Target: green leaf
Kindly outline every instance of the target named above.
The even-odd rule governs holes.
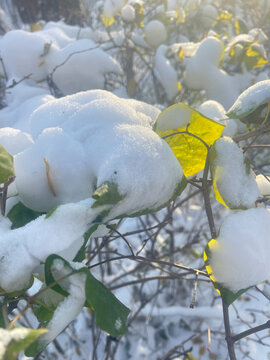
[[[84,242],[83,244],[75,256],[73,260],[75,262],[82,262],[85,258],[85,251],[86,245],[90,236],[96,231],[99,225],[98,224],[94,224],[96,225],[91,226],[89,230],[84,234]]]
[[[92,196],[96,201],[95,202],[92,206],[92,208],[96,208],[100,206],[107,205],[113,205],[117,204],[122,200],[123,200],[124,196],[119,193],[118,190],[117,184],[107,181],[100,186],[96,189]]]
[[[124,334],[127,330],[126,323],[128,314],[131,311],[124,305],[99,281],[92,275],[88,269],[84,267],[75,271],[66,260],[57,255],[53,254],[46,259],[45,266],[45,277],[47,286],[55,282],[55,280],[50,269],[55,260],[60,260],[64,262],[64,264],[70,268],[71,274],[80,273],[84,273],[86,276],[85,288],[86,300],[85,306],[89,307],[94,311],[97,325],[103,330],[116,337]],[[61,287],[61,283],[53,286],[52,289],[65,296],[69,294]]]
[[[15,175],[13,164],[13,159],[12,155],[8,153],[2,145],[0,145],[0,183],[6,183],[9,181],[10,177],[14,177]]]
[[[224,126],[205,116],[187,105],[182,103],[178,103],[164,110],[158,117],[154,126],[154,130],[168,143],[181,165],[185,176],[191,176],[202,170],[204,168],[209,146],[213,144],[215,140],[221,136]]]
[[[16,360],[19,353],[26,349],[43,334],[48,331],[45,329],[29,329],[21,327],[18,327],[11,330],[0,329],[0,360]]]
[[[130,310],[117,299],[105,286],[88,272],[86,283],[86,303],[88,307],[92,308],[95,314],[96,322],[99,327],[103,330],[115,337],[122,335],[127,331],[126,323]]]
[[[35,211],[26,207],[23,203],[20,202],[15,205],[12,208],[7,215],[7,216],[12,223],[12,228],[14,229],[19,228],[25,225],[31,221],[34,220],[41,215],[43,214],[40,212]]]
[[[215,246],[219,246],[218,240],[214,239],[212,239],[207,245],[204,252],[204,260],[206,269],[211,280],[215,288],[224,301],[228,306],[232,304],[236,299],[249,289],[250,288],[244,289],[242,289],[236,292],[233,292],[218,282],[216,281],[215,276],[211,267],[210,264],[211,255],[214,250]]]

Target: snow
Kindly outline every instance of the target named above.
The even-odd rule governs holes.
[[[122,8],[121,13],[121,17],[122,17],[124,21],[129,23],[134,21],[135,19],[135,11],[134,7],[128,4],[127,4]]]
[[[100,90],[83,92],[52,101],[42,106],[34,112],[30,120],[31,130],[35,143],[22,152],[16,155],[14,159],[15,171],[17,175],[16,183],[21,201],[29,207],[39,211],[47,211],[63,203],[78,201],[91,196],[95,187],[101,186],[106,181],[116,183],[119,193],[126,198],[111,213],[110,217],[116,217],[126,213],[130,215],[138,211],[158,208],[167,202],[172,196],[183,175],[181,167],[166,142],[162,139],[150,128],[160,111],[150,105],[134,100],[119,98],[111,93]],[[49,167],[49,174],[46,170],[46,162]]]
[[[124,0],[105,0],[104,7],[104,15],[109,18],[112,17],[114,17],[120,10],[121,12],[121,8],[124,6],[125,2]]]
[[[213,271],[215,281],[220,283],[227,288],[235,292],[241,289],[256,285],[262,281],[266,280],[270,275],[270,264],[269,260],[270,244],[269,240],[270,226],[270,210],[262,208],[256,208],[234,213],[228,216],[223,223],[220,229],[217,241],[211,250],[210,265]]]
[[[251,86],[243,92],[240,95],[232,106],[228,111],[227,115],[241,118],[242,117],[248,114],[257,108],[262,104],[268,102],[270,98],[270,80],[265,80],[257,83]]]
[[[2,127],[4,128],[0,128],[0,144],[12,155],[14,155],[24,150],[28,147],[33,144],[33,140],[29,134],[21,131],[20,130],[8,127]]]
[[[43,215],[21,228],[13,230],[7,229],[7,222],[0,222],[2,234],[0,242],[0,284],[1,288],[10,291],[18,290],[26,288],[29,284],[32,272],[40,263],[45,261],[48,256],[53,253],[58,254],[75,242],[82,241],[83,235],[97,215],[97,210],[90,208],[94,201],[93,198],[76,203],[72,203],[60,206],[55,210],[51,216],[47,218]],[[73,255],[75,257],[76,251]]]
[[[234,137],[236,134],[238,129],[237,124],[234,119],[228,119],[225,113],[225,109],[224,108],[221,104],[216,101],[212,100],[208,100],[201,104],[197,109],[199,112],[212,119],[226,126],[223,131],[222,134],[224,136]]]
[[[84,305],[86,296],[85,295],[85,286],[86,274],[77,273],[70,276],[64,280],[60,282],[61,286],[70,294],[61,302],[60,302],[54,313],[54,314],[47,326],[48,332],[44,334],[39,338],[38,343],[43,347],[50,343],[52,341],[65,329],[67,325],[77,317],[81,311]],[[51,268],[53,276],[56,281],[67,275],[71,273],[71,269],[67,266],[60,260],[55,260],[53,263]]]
[[[8,330],[0,328],[0,358],[4,359],[4,358],[6,354],[7,347],[14,341],[20,341],[24,339],[29,333],[29,329],[25,328],[17,328],[10,330]]]
[[[161,21],[157,20],[152,20],[146,24],[144,29],[146,42],[151,46],[155,48],[156,48],[167,40],[167,31],[165,26]]]
[[[269,176],[265,176],[261,174],[256,176],[256,181],[261,195],[264,196],[269,196],[270,194],[270,178]]]
[[[48,74],[52,73],[56,67],[64,63],[65,64],[57,68],[53,75],[53,79],[62,92],[62,93],[66,95],[75,93],[79,91],[91,89],[103,88],[105,80],[104,75],[111,72],[121,75],[122,71],[120,66],[114,59],[99,48],[92,40],[86,39],[81,39],[68,45],[61,49],[52,48],[46,57],[47,71]]]
[[[155,59],[155,68],[158,75],[161,83],[164,88],[169,100],[172,100],[177,94],[179,90],[177,73],[176,71],[170,63],[169,59],[167,59],[166,54],[168,51],[168,46],[164,45],[160,45],[157,50],[156,52]]]
[[[223,137],[216,141],[214,147],[214,156],[212,160],[211,168],[214,184],[217,188],[221,196],[227,205],[231,208],[248,208],[253,207],[259,195],[259,190],[255,180],[255,176],[252,170],[247,170],[247,166],[242,152],[234,141],[228,137]]]
[[[184,77],[184,82],[187,87],[193,90],[199,90],[204,89],[206,92],[207,99],[216,100],[227,109],[231,106],[238,96],[243,86],[245,87],[249,80],[249,76],[240,74],[233,76],[231,76],[221,69],[219,69],[219,63],[222,57],[224,49],[223,43],[215,37],[210,36],[204,39],[200,44],[195,54],[190,58],[185,60],[186,66]]]
[[[58,27],[54,26],[48,26],[46,30],[33,33],[21,30],[10,31],[0,39],[0,53],[7,72],[8,79],[12,79],[19,80],[30,74],[30,78],[27,80],[30,84],[44,80],[48,75],[53,74],[53,79],[56,84],[64,94],[70,94],[78,91],[104,87],[104,74],[113,72],[120,75],[122,74],[122,70],[118,62],[105,52],[91,39],[82,39],[76,40],[67,36],[62,29],[63,28],[67,31],[65,26],[58,24]],[[21,53],[20,58],[13,55],[17,52]]]

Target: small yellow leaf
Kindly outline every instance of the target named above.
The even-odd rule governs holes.
[[[104,12],[102,15],[102,21],[105,27],[107,27],[111,26],[114,22],[115,20],[113,16],[109,17],[105,16]]]
[[[229,11],[222,11],[219,15],[217,19],[218,20],[228,20],[232,19],[233,14],[228,12]]]
[[[210,146],[221,136],[224,126],[205,116],[187,105],[182,103],[178,103],[164,110],[159,116],[155,124],[154,129],[169,145],[180,163],[182,167],[185,177],[192,176],[204,168],[209,146]]]
[[[239,35],[241,32],[239,20],[236,20],[234,24],[235,31],[236,35]]]
[[[44,65],[45,63],[45,61],[43,59],[39,64],[38,66],[40,67]]]
[[[33,32],[39,31],[42,30],[42,26],[41,25],[37,23],[32,23],[34,24],[30,24],[30,31]]]
[[[179,92],[182,88],[182,85],[180,81],[177,82],[177,88]]]
[[[182,61],[185,57],[184,52],[182,47],[180,47],[178,54],[179,59],[180,57],[181,63]]]
[[[44,160],[46,170],[46,174],[47,180],[50,190],[53,195],[54,196],[56,197],[57,196],[56,193],[51,177],[50,172],[50,166],[46,158],[42,159]]]

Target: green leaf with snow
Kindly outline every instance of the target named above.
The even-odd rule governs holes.
[[[77,270],[73,269],[68,262],[59,256],[53,254],[48,257],[45,264],[45,277],[47,286],[51,286],[55,281],[51,270],[54,260],[61,260],[70,270],[70,274],[82,273],[86,274],[85,288],[86,300],[85,306],[89,307],[94,311],[97,324],[101,329],[116,337],[124,334],[127,330],[126,323],[128,314],[131,311],[124,305],[99,281],[92,275],[88,269],[84,267]],[[52,286],[52,289],[65,296],[68,296],[67,291],[62,288],[60,283]]]
[[[242,152],[235,142],[230,137],[223,137],[216,141],[209,151],[209,156],[210,168],[216,200],[225,206],[231,209],[246,209],[253,206],[259,195],[258,187],[255,179],[255,175],[251,169],[248,160],[244,158],[244,156]]]
[[[257,110],[261,110],[269,104],[270,100],[270,80],[265,80],[255,84],[251,86],[243,92],[240,95],[232,106],[228,111],[226,115],[230,118],[237,118],[242,120],[249,115],[254,115],[255,121],[257,117],[256,114],[252,114]]]
[[[8,212],[7,216],[12,223],[12,228],[14,229],[19,228],[25,225],[31,221],[34,220],[42,214],[41,212],[38,212],[28,208],[21,202],[19,202],[11,208],[12,209]]]
[[[11,177],[14,177],[15,175],[13,164],[13,159],[12,155],[8,153],[2,145],[0,145],[0,183],[7,183]]]
[[[100,186],[96,189],[92,196],[96,201],[95,202],[92,206],[92,208],[96,208],[100,206],[107,205],[114,205],[118,204],[121,200],[123,200],[124,196],[119,193],[118,189],[117,184],[107,181]]]
[[[186,177],[191,176],[202,170],[204,168],[209,146],[213,144],[215,140],[221,136],[224,126],[205,116],[187,105],[182,103],[178,103],[164,110],[158,117],[154,126],[154,130],[168,143],[181,165],[184,173]]]
[[[16,360],[18,355],[25,350],[43,334],[48,331],[45,329],[31,329],[20,327],[18,327],[11,330],[0,329],[0,360]]]

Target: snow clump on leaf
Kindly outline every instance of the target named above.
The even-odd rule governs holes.
[[[243,211],[237,212],[227,217],[221,226],[218,237],[211,246],[211,254],[209,260],[209,265],[212,270],[214,281],[235,292],[255,285],[267,279],[270,275],[270,264],[269,260],[270,248],[269,236],[270,232],[270,210],[262,208],[256,208]]]

